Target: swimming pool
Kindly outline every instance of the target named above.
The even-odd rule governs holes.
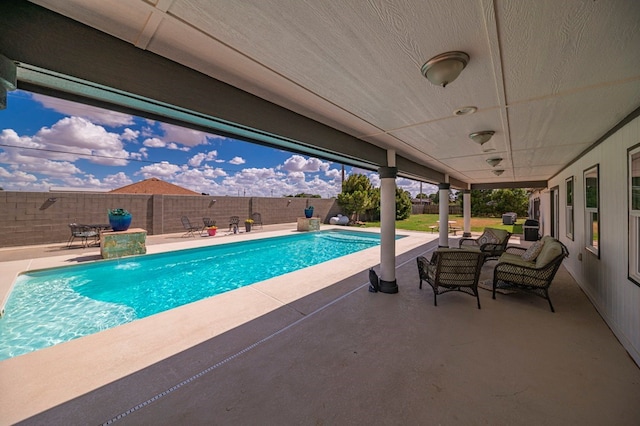
[[[267,279],[379,245],[379,234],[353,231],[331,230],[218,245],[159,254],[124,258],[24,273],[18,277],[5,308],[5,315],[0,320],[0,360],[12,357],[104,330],[164,311]]]

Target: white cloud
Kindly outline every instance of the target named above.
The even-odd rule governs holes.
[[[179,166],[163,161],[163,162],[155,164],[148,165],[141,168],[135,175],[142,175],[145,179],[153,177],[157,177],[164,180],[171,181],[175,175],[181,171],[181,169]]]
[[[144,147],[143,147],[139,149],[137,153],[136,152],[132,152],[130,153],[130,157],[131,159],[140,160],[148,158],[148,148]]]
[[[122,140],[129,141],[135,141],[138,137],[140,135],[140,131],[129,129],[131,128],[125,128],[121,136]]]
[[[143,144],[145,147],[156,148],[163,148],[166,146],[165,142],[160,139],[156,137],[144,139]]]
[[[129,153],[125,150],[118,134],[108,132],[101,126],[97,126],[83,118],[77,117],[69,117],[61,119],[50,128],[43,127],[33,138],[34,141],[40,144],[45,148],[60,152],[56,153],[47,152],[47,157],[55,159],[62,159],[75,162],[80,157],[97,164],[117,166],[127,165]],[[74,154],[85,154],[80,156]]]
[[[0,185],[4,190],[13,191],[48,191],[51,184],[45,179],[39,179],[34,175],[26,173],[20,170],[16,170],[10,171],[0,167]]]
[[[337,180],[341,181],[341,178],[342,174],[341,170],[335,169],[330,169],[325,172],[325,176],[330,179],[333,180]]]
[[[300,183],[305,181],[305,176],[304,172],[299,171],[289,172],[287,179],[288,182],[291,183],[295,184]]]
[[[169,142],[173,142],[188,147],[194,147],[200,145],[205,145],[209,144],[207,137],[212,136],[207,133],[191,129],[176,126],[166,123],[160,123],[160,128],[164,131],[163,139]]]
[[[313,172],[326,171],[330,168],[330,163],[322,161],[316,158],[310,158],[306,159],[302,156],[298,155],[293,155],[285,161],[282,168],[287,171],[292,172]]]
[[[273,168],[247,168],[223,180],[217,193],[210,192],[214,195],[280,197],[285,195],[301,193],[303,192],[320,195],[325,198],[336,196],[340,190],[340,181],[333,179],[329,181],[325,181],[318,176],[309,181],[305,181],[306,175],[302,172],[285,173]]]
[[[0,153],[0,163],[10,164],[12,168],[44,175],[62,177],[72,174],[81,172],[72,162],[80,157],[74,155],[52,153],[44,150],[49,149],[61,149],[61,148],[36,141],[37,138],[32,138],[25,136],[19,137],[15,131],[11,129],[4,129],[0,135],[0,143],[17,147],[19,148],[1,147],[4,151]],[[47,157],[54,157],[53,161]],[[62,160],[64,159],[70,159],[72,161]],[[34,149],[24,149],[26,148],[36,148]]]
[[[73,102],[38,94],[32,94],[33,99],[41,103],[46,108],[52,109],[62,114],[71,116],[80,117],[95,123],[101,124],[113,127],[117,127],[134,124],[134,117],[130,115],[104,109],[83,104]]]
[[[182,147],[177,144],[173,142],[171,142],[167,144],[166,148],[172,150],[173,150],[186,151],[184,152],[190,151],[190,148],[185,146],[182,146]]]
[[[122,172],[115,173],[117,174],[108,175],[103,179],[102,186],[112,189],[116,189],[124,186],[132,184],[133,182],[126,174]]]
[[[203,162],[216,161],[218,152],[214,150],[207,152],[202,152],[195,155],[188,160],[188,165],[192,167],[200,167]]]
[[[243,164],[246,162],[242,157],[237,156],[235,157],[228,162],[231,164],[238,165]]]

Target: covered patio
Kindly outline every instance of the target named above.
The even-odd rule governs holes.
[[[0,5],[0,55],[17,69],[17,88],[270,146],[380,172],[383,246],[376,256],[350,263],[348,276],[337,276],[331,267],[308,270],[287,278],[288,284],[313,282],[318,288],[298,298],[259,286],[245,290],[242,304],[203,305],[182,318],[183,310],[167,313],[142,331],[130,326],[130,337],[155,343],[139,349],[106,333],[89,348],[48,351],[0,362],[0,422],[85,424],[89,423],[290,424],[639,424],[640,415],[640,339],[640,285],[628,276],[629,260],[639,248],[629,237],[627,198],[632,181],[624,183],[628,157],[640,140],[638,3],[631,0],[516,3],[501,0],[451,1],[445,9],[437,2],[299,2],[297,9],[281,2],[136,1],[126,2],[40,0]],[[482,310],[465,294],[446,294],[434,308],[430,288],[419,290],[415,258],[440,246],[457,245],[445,229],[408,250],[396,251],[393,219],[395,178],[415,179],[440,186],[441,222],[447,222],[446,202],[450,188],[463,190],[467,208],[470,189],[539,188],[549,200],[541,215],[551,233],[569,246],[570,256],[550,289],[557,313],[550,313],[544,300],[528,295],[481,295]],[[440,53],[460,51],[471,58],[460,78],[445,88],[426,81],[420,66]],[[588,169],[596,168],[601,185],[598,253],[585,250],[589,230],[584,197]],[[368,293],[367,267],[381,268],[381,277],[396,294]],[[212,333],[230,310],[238,310],[246,320]],[[208,338],[175,351],[176,343],[197,334]],[[470,136],[489,131],[494,137],[479,143]],[[260,312],[257,301],[276,307]],[[491,277],[489,261],[481,278]]]
[[[1,394],[3,424],[25,420],[23,424],[103,424],[117,419],[119,424],[405,424],[636,425],[640,417],[640,371],[567,271],[561,268],[550,290],[557,313],[551,313],[545,300],[526,294],[500,295],[492,301],[490,291],[480,290],[482,309],[478,310],[472,297],[457,292],[441,296],[435,308],[429,286],[419,290],[415,257],[430,254],[439,242],[433,239],[398,256],[396,271],[400,287],[399,294],[369,293],[366,269],[336,281],[330,273],[326,287],[249,320],[211,338],[141,368],[133,368],[83,392],[82,382],[94,381],[135,365],[141,356],[124,352],[121,343],[105,340],[96,348],[80,352],[71,350],[47,357],[20,357],[0,363],[3,382],[8,383],[14,373],[23,386]],[[239,315],[249,318],[257,305],[254,294],[268,290],[260,287],[242,295],[244,303],[229,306],[230,299],[222,297],[220,305],[209,305],[197,315]],[[154,328],[164,328],[157,351],[160,355],[180,333],[186,332],[182,325],[157,319]],[[286,280],[324,280],[313,271],[302,271]],[[152,236],[151,246],[175,243],[170,236]],[[481,279],[490,278],[493,262],[486,263]],[[265,226],[265,233],[278,230],[272,226]],[[38,257],[38,248],[31,248],[31,256]],[[527,244],[515,237],[511,244]]]

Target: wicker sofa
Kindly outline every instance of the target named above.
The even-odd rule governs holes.
[[[485,254],[485,260],[496,259],[504,252],[507,246],[511,233],[505,230],[501,229],[487,227],[479,238],[461,238],[459,241],[459,248],[470,250],[478,250]]]
[[[563,260],[569,253],[565,245],[558,240],[550,236],[545,236],[542,240],[535,242],[529,249],[513,246],[508,246],[505,251],[499,258],[494,270],[492,298],[496,299],[496,289],[512,289],[531,293],[541,297],[548,301],[551,311],[555,312],[554,308],[550,299],[548,290]]]

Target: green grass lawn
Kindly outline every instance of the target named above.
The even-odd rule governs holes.
[[[400,229],[431,232],[430,226],[436,225],[440,215],[434,214],[415,214],[404,220],[396,221],[396,228]],[[523,234],[523,226],[524,220],[520,220],[516,225],[502,225],[502,217],[496,218],[477,218],[471,217],[471,232],[482,232],[485,227],[489,227],[503,229],[515,234]],[[450,215],[448,220],[457,221],[457,227],[462,228],[464,224],[464,218],[460,215]],[[365,227],[379,227],[381,222],[366,222]]]

